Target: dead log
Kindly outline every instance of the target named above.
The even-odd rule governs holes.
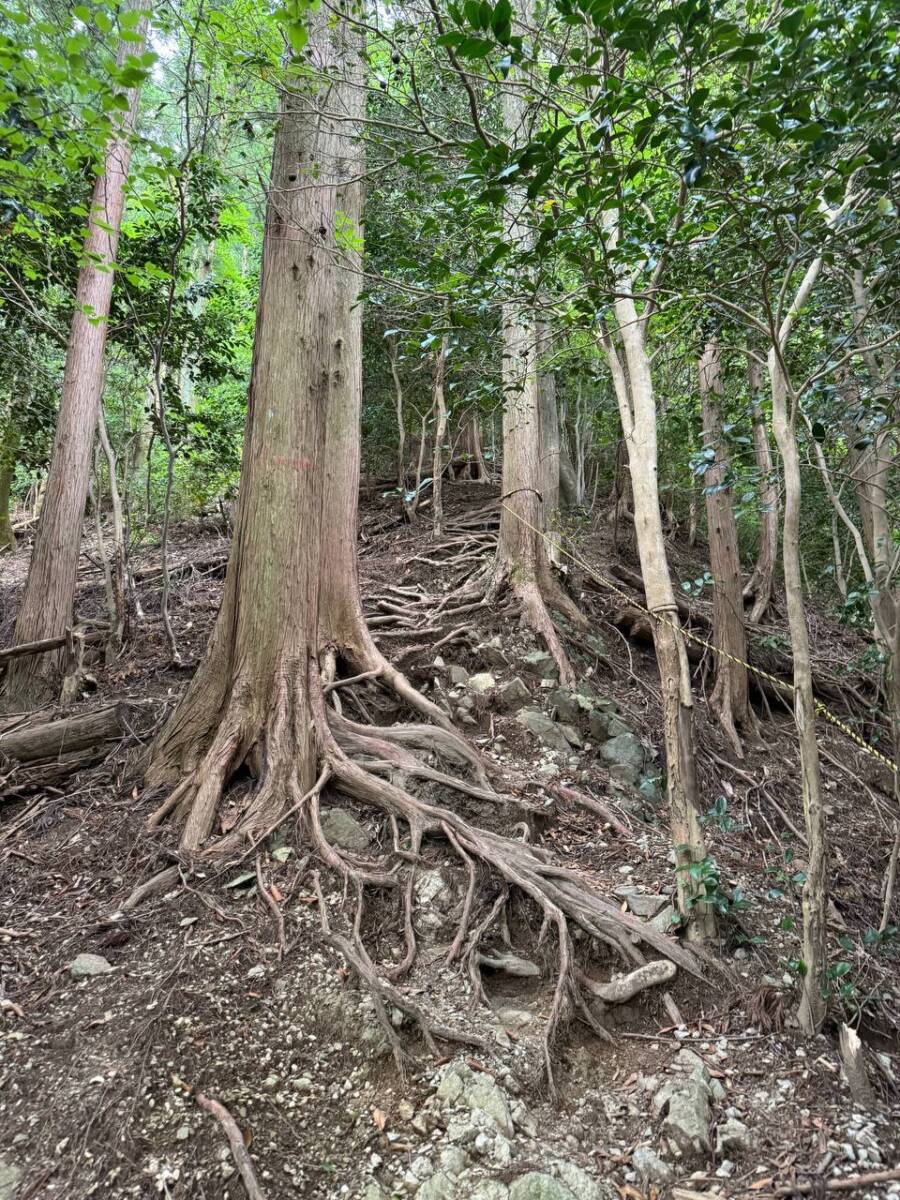
[[[17,657],[48,652],[65,646],[68,641],[67,635],[62,635],[37,641],[15,645],[11,647],[0,649],[0,663]],[[94,632],[83,633],[83,641],[87,644],[103,640],[106,635],[105,628],[97,626]]]
[[[62,756],[97,747],[107,742],[119,739],[126,727],[129,707],[126,703],[120,702],[91,712],[44,723],[16,728],[0,735],[0,757],[22,763],[57,759]]]

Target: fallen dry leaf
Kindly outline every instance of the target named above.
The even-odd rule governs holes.
[[[378,1130],[383,1133],[385,1129],[387,1121],[387,1116],[381,1109],[376,1107],[372,1113],[373,1122]]]

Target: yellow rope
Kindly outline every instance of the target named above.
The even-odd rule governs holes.
[[[792,695],[796,695],[796,685],[787,682],[741,659],[718,647],[684,627],[680,621],[668,618],[659,611],[655,612],[634,598],[583,560],[579,555],[556,541],[553,545],[598,583],[610,589],[624,599],[628,604],[641,610],[654,620],[668,625],[687,639],[722,657],[740,665],[756,676]],[[849,726],[829,710],[825,704],[814,697],[815,711],[849,738],[867,754],[880,762],[895,774],[898,774],[898,765],[862,738]],[[501,500],[500,506],[550,545],[548,534],[532,524]]]

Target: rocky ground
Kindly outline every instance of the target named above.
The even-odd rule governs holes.
[[[843,1077],[834,1026],[810,1042],[795,1027],[800,889],[803,876],[802,810],[792,730],[787,714],[769,713],[762,743],[737,764],[700,705],[698,770],[709,806],[706,829],[730,914],[700,978],[662,968],[657,986],[634,993],[620,964],[576,935],[575,947],[596,996],[593,1013],[607,1037],[573,1019],[552,1047],[552,1083],[544,1061],[543,1034],[555,983],[556,947],[525,899],[513,897],[503,929],[483,948],[477,971],[484,1003],[464,970],[446,961],[467,886],[467,875],[442,842],[428,843],[415,881],[419,958],[401,994],[447,1026],[476,1034],[481,1046],[439,1044],[436,1058],[399,1007],[387,1014],[404,1051],[400,1070],[371,1000],[321,937],[316,871],[331,921],[339,928],[356,903],[285,827],[259,858],[188,876],[124,917],[119,908],[133,885],[160,865],[164,848],[141,830],[155,799],[141,791],[140,755],[187,678],[167,665],[151,562],[142,597],[148,619],[142,636],[112,668],[92,663],[83,707],[120,695],[146,702],[147,722],[61,789],[40,789],[6,772],[0,806],[0,1200],[87,1196],[237,1198],[246,1194],[221,1127],[198,1103],[198,1094],[219,1100],[237,1120],[267,1200],[285,1197],[444,1200],[651,1200],[678,1187],[711,1197],[768,1196],[795,1183],[808,1193],[900,1165],[897,949],[891,939],[871,940],[890,837],[890,794],[882,774],[833,733],[822,731],[833,843],[833,1012],[857,1025],[868,1048],[872,1100],[854,1101]],[[380,625],[383,644],[507,775],[528,811],[455,797],[469,819],[539,842],[629,912],[673,937],[674,875],[664,818],[656,680],[651,655],[623,638],[613,619],[615,599],[583,594],[593,633],[572,643],[580,683],[562,690],[550,658],[509,613],[483,611],[446,626],[452,637],[435,652],[419,648],[415,633]],[[426,535],[397,523],[389,506],[374,506],[363,529],[363,592],[372,598],[394,584],[438,592],[450,582],[428,559]],[[179,573],[172,614],[187,661],[201,654],[216,608],[221,571],[207,565]],[[375,962],[390,964],[403,953],[402,917],[395,897],[367,892],[361,932]],[[369,814],[326,798],[325,836],[357,852],[390,845],[392,832]],[[185,527],[176,537],[176,562],[209,564],[225,547],[215,534]],[[7,633],[25,558],[23,551],[4,575],[0,628]],[[487,913],[501,892],[498,881],[478,876],[478,914]],[[84,615],[100,612],[103,597],[88,573],[79,599]],[[392,719],[376,687],[369,684],[363,702],[378,719]],[[859,1196],[900,1194],[900,1179],[856,1188]],[[449,514],[472,508],[472,491],[450,489]],[[813,625],[833,647],[845,635],[816,613]],[[273,902],[285,925],[285,951],[280,951]]]

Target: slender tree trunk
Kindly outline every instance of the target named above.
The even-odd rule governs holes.
[[[558,564],[560,560],[559,541],[558,534],[553,528],[560,504],[560,475],[561,441],[555,377],[552,371],[541,370],[538,377],[540,417],[541,481],[543,528],[548,531],[548,552],[551,562]],[[543,321],[535,325],[538,342],[537,350],[540,357],[546,356],[551,349],[547,327]]]
[[[556,661],[562,683],[571,687],[575,681],[574,673],[548,611],[549,605],[582,629],[587,622],[553,576],[544,535],[544,520],[540,385],[537,367],[538,328],[531,300],[505,302],[502,309],[504,410],[503,415],[503,462],[500,528],[492,596],[507,582],[521,603],[525,620],[541,636]],[[529,203],[523,189],[511,188],[508,197],[507,241],[523,250],[530,246]],[[515,140],[523,138],[528,114],[528,101],[520,89],[506,88],[502,98],[504,122]],[[521,18],[527,25],[532,15],[527,2]]]
[[[7,424],[3,432],[3,440],[0,446],[0,553],[16,550],[16,538],[12,527],[10,506],[12,485],[14,477],[19,438],[18,432],[13,425]]]
[[[397,453],[397,475],[398,487],[403,493],[406,485],[405,444],[405,427],[402,384],[400,378],[396,343],[392,337],[388,342],[388,352],[395,392],[395,408],[398,432]]]
[[[463,416],[459,439],[460,452],[464,459],[463,477],[475,482],[486,483],[490,480],[482,446],[481,419],[478,409],[469,409]]]
[[[440,537],[443,527],[443,485],[444,463],[443,458],[444,446],[447,430],[447,412],[444,387],[448,344],[448,338],[445,333],[435,359],[435,369],[433,389],[433,406],[436,412],[436,425],[433,452],[433,519],[432,528],[434,537]]]
[[[658,474],[657,418],[649,357],[645,343],[645,330],[633,300],[626,296],[615,300],[615,315],[624,353],[624,364],[608,334],[604,341],[618,401],[634,499],[634,522],[647,606],[654,615],[653,632],[663,703],[663,723],[671,833],[676,856],[678,903],[690,940],[703,941],[716,935],[715,912],[703,899],[704,887],[691,876],[690,865],[702,862],[707,855],[699,819],[700,812],[693,731],[693,704],[689,666],[672,585],[660,512]]]
[[[107,660],[113,660],[121,649],[128,634],[128,626],[130,613],[128,559],[123,508],[117,475],[117,461],[109,437],[102,405],[98,417],[98,437],[106,460],[110,491],[110,500],[113,528],[113,547],[110,571],[112,602],[110,614],[110,629],[106,651]]]
[[[95,183],[82,265],[79,274],[54,443],[43,506],[14,636],[16,644],[63,635],[71,623],[82,529],[90,477],[92,449],[103,385],[105,350],[116,254],[131,156],[130,135],[136,119],[139,92],[135,87],[125,94],[126,105],[116,134],[107,145],[103,168]],[[11,708],[31,708],[53,697],[58,689],[61,654],[57,652],[14,659],[7,676],[5,703]],[[143,15],[136,27],[136,40],[121,43],[118,62],[143,52],[148,20]],[[144,10],[144,0],[128,0],[125,11]]]
[[[715,456],[705,473],[706,504],[711,571],[714,581],[712,641],[714,645],[727,654],[714,657],[715,682],[710,701],[737,755],[744,757],[738,729],[755,737],[755,718],[750,705],[747,668],[747,647],[742,595],[742,582],[730,480],[730,467],[723,433],[720,403],[724,393],[719,342],[714,338],[707,343],[699,362],[699,378],[704,444],[714,450]]]
[[[775,565],[778,547],[779,501],[769,440],[761,401],[762,381],[762,367],[755,357],[748,357],[748,384],[750,395],[753,446],[756,466],[759,477],[760,537],[757,559],[752,575],[744,590],[744,598],[754,601],[748,618],[752,625],[761,621],[771,606]]]
[[[809,267],[768,355],[774,431],[784,471],[784,504],[782,555],[787,611],[793,659],[794,708],[800,750],[803,802],[808,852],[808,871],[802,894],[804,973],[799,1018],[802,1027],[809,1035],[818,1032],[824,1024],[827,952],[826,931],[826,887],[827,845],[820,762],[815,725],[816,713],[804,600],[800,540],[800,524],[802,493],[800,462],[796,438],[798,399],[790,390],[783,357],[794,320],[808,300],[821,270],[822,260],[817,258]]]

